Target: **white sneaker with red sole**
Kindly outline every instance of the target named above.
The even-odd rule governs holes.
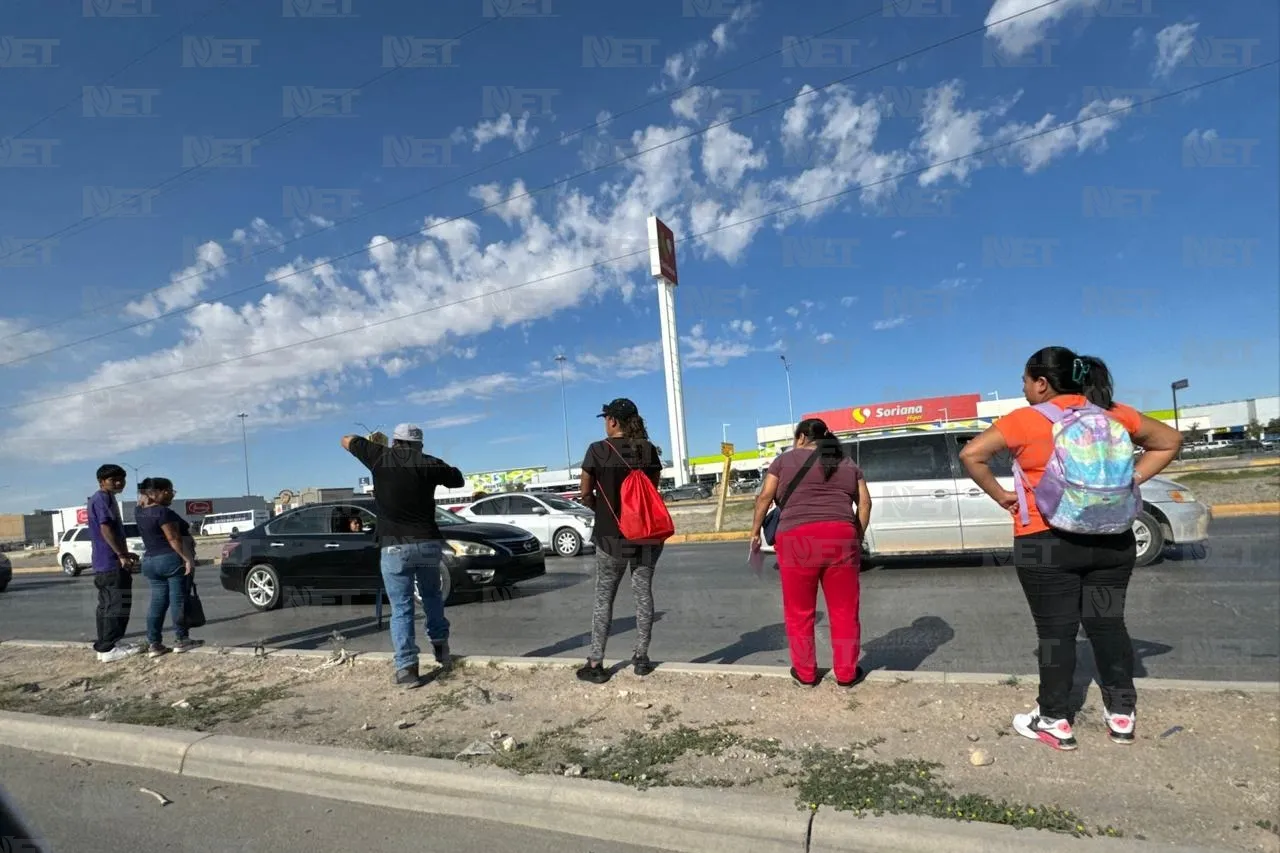
[[[1033,740],[1038,740],[1060,751],[1069,751],[1077,749],[1078,745],[1068,719],[1051,720],[1041,716],[1038,705],[1031,713],[1017,714],[1013,719],[1013,727],[1018,734]]]
[[[1104,708],[1104,720],[1111,740],[1117,744],[1131,745],[1135,742],[1136,712],[1128,714],[1114,714]]]

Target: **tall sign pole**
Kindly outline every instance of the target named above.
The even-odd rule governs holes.
[[[675,471],[675,486],[683,486],[689,482],[688,449],[684,411],[681,364],[675,310],[675,291],[678,281],[674,236],[670,228],[655,216],[648,218],[648,231],[651,265],[651,272],[658,284],[660,335],[662,344],[672,458]]]
[[[1181,434],[1177,396],[1177,391],[1185,389],[1189,387],[1189,381],[1185,379],[1174,381],[1171,385],[1173,400],[1173,411],[1175,422],[1175,430]],[[1181,455],[1181,448],[1179,451],[1179,458]]]

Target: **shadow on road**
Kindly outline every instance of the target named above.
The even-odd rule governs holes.
[[[894,629],[882,636],[864,643],[861,664],[866,671],[881,669],[899,671],[915,671],[931,656],[955,637],[955,632],[948,622],[938,616],[924,616],[918,618],[909,626]]]
[[[1083,709],[1090,685],[1098,681],[1097,669],[1091,644],[1087,639],[1078,639],[1076,647],[1076,670],[1069,702],[1069,706],[1073,711],[1073,715]],[[1134,678],[1149,678],[1149,673],[1145,665],[1145,659],[1166,654],[1174,650],[1174,647],[1161,643],[1133,638],[1132,643],[1134,651]]]
[[[690,663],[733,664],[748,656],[761,652],[787,650],[789,646],[784,623],[775,623],[742,634],[738,640],[728,646],[693,659]],[[815,617],[815,625],[821,625],[825,620],[825,613],[819,611]]]
[[[591,640],[590,631],[566,638],[550,645],[526,652],[523,656],[530,657],[549,657],[572,651],[577,649],[589,647]],[[636,624],[635,616],[613,619],[610,637],[629,631],[635,630]],[[664,617],[665,611],[655,611],[653,619],[655,625]]]
[[[19,577],[15,577],[6,590],[6,595],[13,595],[48,587],[59,586],[64,586],[70,583],[74,583],[74,579],[54,579],[34,581],[23,581]]]

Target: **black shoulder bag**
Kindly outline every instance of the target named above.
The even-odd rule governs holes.
[[[762,536],[766,544],[773,546],[780,519],[781,512],[785,504],[816,461],[819,454],[816,449],[811,452],[809,457],[802,465],[799,471],[788,485],[781,498],[775,497],[775,506],[768,511],[762,523]]]
[[[183,627],[187,629],[204,627],[207,622],[202,602],[198,594],[193,573],[189,578],[183,618]]]

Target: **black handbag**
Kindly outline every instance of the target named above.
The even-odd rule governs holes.
[[[781,498],[775,497],[775,506],[769,510],[762,522],[762,538],[766,544],[773,546],[779,524],[782,509],[802,480],[816,461],[819,454],[815,448],[810,454],[786,489]]]
[[[206,623],[206,618],[202,602],[198,594],[193,574],[190,579],[186,597],[183,618],[183,627],[187,629],[203,627]]]

